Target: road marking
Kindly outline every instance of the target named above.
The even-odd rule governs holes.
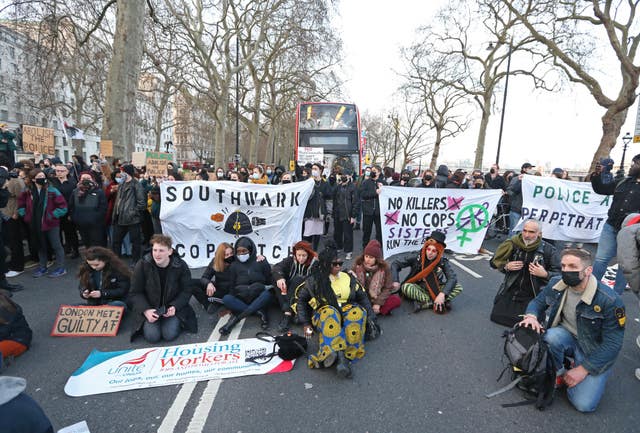
[[[197,382],[190,382],[183,384],[179,392],[158,429],[156,433],[173,433],[177,424],[181,417],[185,407],[186,407],[197,384]],[[231,319],[231,313],[226,321],[219,320],[206,342],[211,342],[218,341],[220,336],[219,329]],[[244,319],[233,329],[239,333],[244,323]]]
[[[206,387],[195,410],[191,420],[187,428],[186,433],[202,433],[210,411],[218,392],[222,379],[213,379],[208,382]],[[239,338],[240,331],[245,319],[242,320],[232,331],[229,336],[228,340],[235,340]]]
[[[465,266],[460,263],[456,260],[452,258],[451,257],[450,262],[451,262],[458,266],[460,268],[476,278],[481,279],[479,278],[484,278],[479,274],[477,273]]]

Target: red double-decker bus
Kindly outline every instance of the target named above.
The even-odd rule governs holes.
[[[299,103],[296,112],[295,159],[301,166],[307,163],[321,162],[327,167],[338,170],[344,174],[362,174],[363,162],[366,141],[361,132],[359,112],[355,104],[343,103],[311,102]]]

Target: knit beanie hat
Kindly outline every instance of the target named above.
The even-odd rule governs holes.
[[[135,177],[135,167],[131,164],[125,164],[121,166],[121,171],[125,172],[127,174],[132,177]]]
[[[375,239],[370,241],[369,242],[364,249],[364,254],[367,255],[374,257],[379,260],[383,258],[382,255],[382,249],[380,243],[376,240]]]

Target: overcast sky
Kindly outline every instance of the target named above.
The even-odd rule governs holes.
[[[510,77],[500,160],[502,168],[515,168],[528,161],[536,165],[546,165],[551,168],[558,166],[573,169],[588,166],[600,140],[602,109],[582,86],[575,85],[563,93],[532,92],[530,81],[520,77]],[[337,20],[338,28],[342,30],[345,55],[346,92],[362,111],[389,113],[400,80],[394,71],[401,68],[399,48],[410,43],[414,37],[416,27],[428,23],[442,0],[366,0],[342,0],[340,4],[340,16]],[[473,161],[479,121],[474,121],[466,132],[445,145],[441,152],[441,160],[454,162],[465,159]],[[491,117],[484,155],[484,165],[488,166],[495,160],[500,119],[499,110]],[[633,135],[636,120],[637,104],[633,104],[621,135],[628,131]],[[630,145],[626,157],[626,167],[634,155],[640,153],[640,143]],[[618,164],[622,151],[622,142],[613,151],[613,157]],[[425,155],[422,162],[428,162],[431,155]],[[497,95],[501,107],[502,92]]]

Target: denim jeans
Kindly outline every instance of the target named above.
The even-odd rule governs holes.
[[[617,234],[614,228],[607,223],[605,223],[600,237],[598,242],[598,246],[593,267],[593,274],[599,282],[601,280],[605,273],[610,260],[617,255]],[[619,265],[616,274],[614,289],[617,294],[622,295],[627,283],[620,266]]]
[[[180,321],[175,315],[170,317],[161,317],[155,322],[151,323],[145,320],[143,328],[143,335],[146,341],[152,343],[156,343],[163,339],[166,341],[171,341],[179,336],[181,329]]]
[[[516,212],[514,211],[510,211],[509,216],[509,237],[511,237],[515,234],[514,229],[519,221],[521,217],[521,213]]]
[[[571,333],[561,326],[557,326],[547,330],[544,335],[544,340],[548,344],[551,357],[558,376],[563,375],[566,371],[563,364],[565,356],[573,357],[576,366],[581,365],[584,360],[584,355],[579,347],[576,339]],[[567,395],[569,400],[578,411],[583,412],[591,412],[595,411],[601,399],[605,389],[606,382],[611,372],[611,367],[603,373],[598,375],[588,374],[583,381],[573,387],[567,388]]]
[[[235,314],[238,315],[242,314],[246,317],[260,310],[262,310],[271,302],[272,298],[270,290],[265,290],[260,293],[260,295],[249,304],[247,304],[238,298],[232,295],[225,295],[223,298],[224,305]]]

